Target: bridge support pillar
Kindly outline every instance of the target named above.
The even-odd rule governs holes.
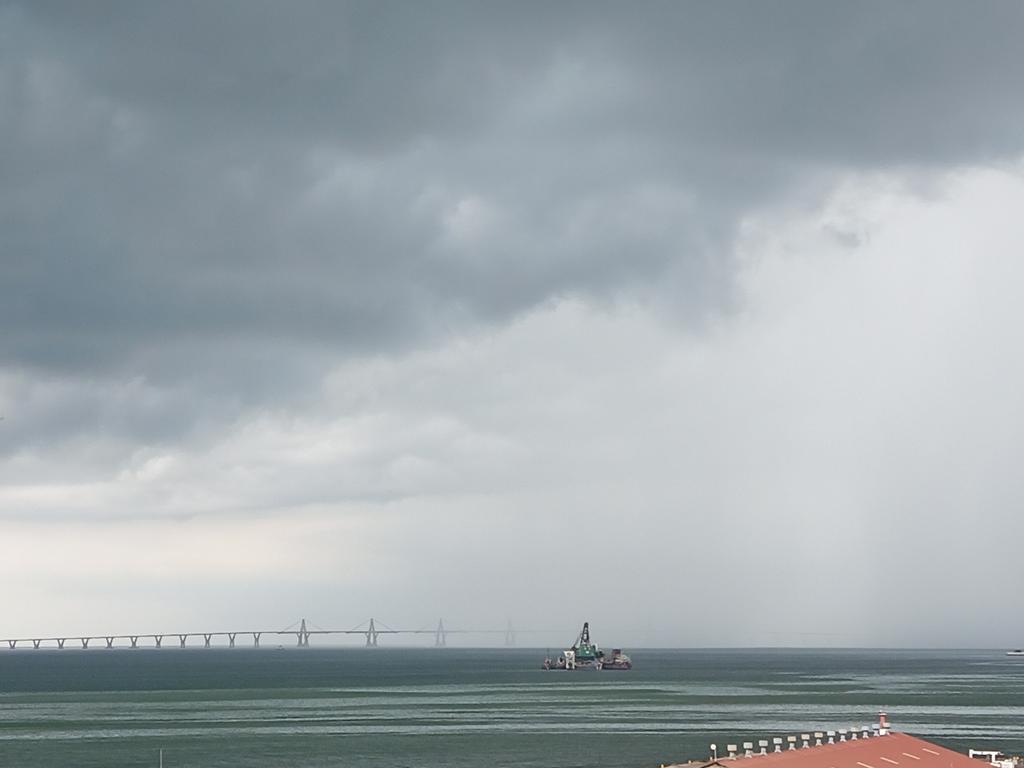
[[[506,629],[505,638],[505,645],[510,647],[515,646],[516,642],[516,634],[512,624],[511,620],[508,620]]]
[[[378,647],[378,633],[375,627],[375,623],[373,618],[371,618],[366,632],[366,647]]]
[[[253,635],[254,643],[254,647],[260,647],[260,638],[262,633],[258,632],[254,632]]]
[[[40,647],[41,641],[40,639],[34,639],[32,640],[33,646],[36,650]]]
[[[180,647],[182,648],[186,647],[186,643],[188,636],[187,634],[179,634]]]
[[[439,619],[438,626],[435,635],[435,647],[446,647],[447,632],[446,631],[443,624],[443,619]]]
[[[129,636],[129,637],[131,644],[131,648],[136,649],[139,637],[140,636]]]
[[[66,638],[59,638],[57,639],[58,647],[59,649],[63,649],[66,641]]]
[[[204,648],[211,648],[211,643],[212,633],[203,633],[204,641]]]
[[[91,638],[87,638],[83,637],[84,638],[80,638],[82,646],[83,649],[87,649],[89,645],[89,642]]]
[[[303,618],[299,629],[297,633],[296,632],[298,641],[297,643],[298,647],[309,647],[309,632],[307,629],[305,617]]]
[[[236,633],[228,633],[229,645],[230,649],[235,647]]]
[[[162,646],[163,635],[154,635],[155,645],[156,648],[161,648]]]
[[[113,647],[113,643],[115,638],[111,636],[105,636],[106,644],[106,648],[108,648],[109,649]]]
[[[17,640],[8,640],[9,646],[12,650],[16,648]]]

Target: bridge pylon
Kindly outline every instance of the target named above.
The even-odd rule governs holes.
[[[309,631],[307,630],[306,619],[302,617],[300,627],[297,633],[298,647],[309,647]]]
[[[374,618],[370,618],[368,627],[365,634],[366,638],[366,647],[378,647],[378,633],[375,627]]]
[[[505,634],[505,646],[511,647],[516,645],[516,634],[510,618],[507,623]]]
[[[444,626],[443,619],[439,619],[438,626],[435,633],[435,647],[446,647],[447,636],[447,632]]]

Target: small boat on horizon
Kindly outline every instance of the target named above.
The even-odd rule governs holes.
[[[1024,649],[1016,649],[1005,652],[1007,656],[1024,656]]]

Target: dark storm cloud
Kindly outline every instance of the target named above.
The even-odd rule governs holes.
[[[1024,17],[1021,5],[760,3],[538,4],[248,3],[13,3],[0,10],[0,227],[3,231],[0,360],[8,367],[204,384],[263,397],[266,388],[289,391],[319,359],[393,349],[481,323],[500,322],[557,295],[610,298],[664,284],[683,316],[700,316],[729,295],[728,243],[738,218],[809,174],[832,169],[986,161],[1022,151],[1024,115],[1017,93],[1024,71],[1018,38]]]

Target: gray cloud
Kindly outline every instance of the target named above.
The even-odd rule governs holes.
[[[950,182],[950,172],[1013,167],[1024,152],[1022,6],[1017,3],[590,3],[23,3],[0,4],[0,491],[12,573],[35,567],[17,559],[42,537],[56,548],[36,553],[48,572],[118,580],[117,552],[166,535],[221,595],[232,595],[232,567],[272,589],[260,563],[269,558],[300,587],[379,601],[418,586],[395,608],[413,613],[440,591],[469,613],[485,593],[527,613],[537,592],[585,568],[630,571],[616,588],[622,605],[639,593],[727,623],[736,604],[771,625],[770,600],[804,589],[823,606],[815,616],[849,638],[875,609],[863,593],[836,609],[830,590],[884,586],[874,574],[909,547],[932,509],[949,524],[925,538],[942,547],[944,529],[968,536],[972,487],[982,530],[1018,530],[1010,511],[1021,488],[1000,456],[1016,455],[1015,371],[995,366],[985,338],[1011,346],[1019,318],[1007,308],[1013,268],[1002,281],[977,278],[956,243],[985,256],[983,276],[1002,269],[1001,250],[973,236],[983,229],[1005,246],[1015,184]],[[897,585],[922,596],[922,572],[954,591],[960,588],[917,556],[889,569]],[[675,585],[721,566],[736,561],[736,582],[682,598]],[[942,217],[911,210],[905,179],[916,179]],[[561,559],[574,513],[593,521],[576,552]],[[157,584],[173,563],[159,559],[124,565]],[[723,635],[678,625],[672,640],[715,642]],[[106,553],[98,566],[74,560],[79,539]],[[958,302],[975,308],[951,331],[943,313]],[[43,594],[23,598],[9,620],[31,616]],[[618,542],[605,534],[625,517],[635,535]],[[894,643],[920,636],[905,622],[884,636]],[[646,622],[652,602],[639,601],[624,623]],[[856,529],[836,555],[830,528]],[[232,549],[240,519],[253,554]],[[1011,385],[993,393],[985,382],[992,369]],[[873,543],[866,532],[885,523],[892,540]],[[35,529],[35,516],[79,527]],[[467,581],[460,556],[479,566],[480,578]],[[966,583],[976,588],[993,575],[989,564]],[[285,611],[295,595],[273,586]],[[944,241],[929,235],[956,218]],[[947,415],[966,401],[964,423]],[[975,609],[999,610],[992,596]]]
[[[156,377],[164,373],[145,354],[153,345],[217,345],[229,366],[240,339],[274,339],[277,361],[290,346],[316,345],[341,355],[401,346],[479,322],[499,322],[556,295],[610,297],[677,273],[673,301],[698,317],[728,295],[727,246],[738,218],[810,173],[843,167],[984,162],[1021,151],[1023,113],[1015,96],[1024,61],[1015,42],[1020,6],[860,5],[835,9],[804,2],[767,6],[650,4],[641,13],[615,5],[452,5],[417,8],[387,4],[240,5],[11,5],[3,12],[3,223],[7,269],[1,301],[6,363],[71,370],[128,370]],[[459,242],[450,236],[460,211],[473,230]]]

